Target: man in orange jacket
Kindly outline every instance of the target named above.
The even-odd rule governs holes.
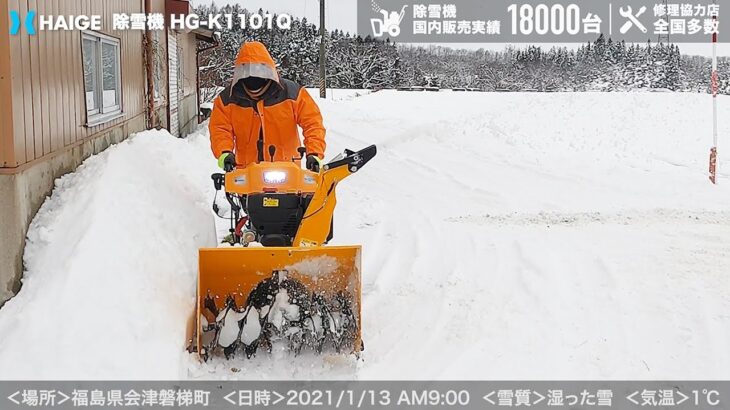
[[[297,150],[301,145],[297,126],[302,127],[306,154],[306,167],[318,173],[325,150],[325,130],[319,108],[306,89],[292,81],[280,78],[273,59],[264,45],[259,42],[246,42],[241,47],[235,63],[232,83],[216,97],[209,125],[212,152],[218,160],[219,166],[228,172],[238,166],[244,167],[252,163],[270,160],[269,146],[275,146],[274,161],[288,161],[300,155]]]

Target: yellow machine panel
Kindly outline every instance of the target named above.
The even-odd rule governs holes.
[[[361,250],[359,246],[329,246],[305,248],[223,248],[201,249],[199,254],[198,311],[197,345],[201,354],[207,355],[211,349],[211,341],[206,339],[206,334],[216,329],[206,329],[206,324],[215,323],[230,301],[234,302],[237,313],[241,314],[250,306],[249,299],[253,290],[264,281],[271,280],[273,272],[286,272],[286,278],[279,277],[275,280],[281,284],[285,280],[299,282],[306,290],[305,295],[299,303],[310,306],[309,313],[303,310],[298,322],[312,321],[309,316],[330,314],[339,317],[349,316],[355,321],[335,330],[324,343],[323,349],[334,347],[337,351],[358,353],[361,349],[361,296],[360,258]],[[263,316],[259,313],[259,318],[262,322],[271,321],[280,289],[271,291],[271,305]],[[316,311],[311,302],[316,297],[325,302],[321,308],[328,312]],[[316,342],[306,348],[317,349]],[[216,307],[212,310],[211,302]]]
[[[256,164],[252,164],[243,169],[237,169],[225,174],[225,186],[227,192],[243,195],[254,193],[266,192],[297,193],[295,192],[309,193],[314,192],[318,187],[320,178],[319,174],[301,168],[296,162],[262,162]]]

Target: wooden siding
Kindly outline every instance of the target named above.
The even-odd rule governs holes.
[[[1,19],[7,19],[7,10],[19,10],[22,16],[30,9],[41,15],[100,15],[102,22],[102,33],[120,39],[122,101],[123,117],[91,127],[86,127],[86,106],[81,49],[81,31],[38,31],[34,37],[23,32],[16,36],[7,36],[7,29],[0,30],[0,35],[9,37],[13,139],[9,141],[4,132],[2,139],[2,167],[16,167],[43,157],[91,137],[145,112],[145,78],[143,56],[143,31],[112,31],[112,13],[143,13],[143,0],[0,0]],[[7,40],[3,37],[0,41],[0,59],[3,51],[2,42]],[[8,150],[7,142],[11,142],[12,152]]]
[[[13,132],[11,104],[11,93],[10,50],[9,37],[8,33],[9,29],[8,0],[0,0],[0,167],[4,166],[4,164],[15,163],[15,156],[13,148]]]

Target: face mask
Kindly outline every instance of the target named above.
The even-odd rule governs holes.
[[[267,82],[269,80],[257,77],[249,77],[244,79],[243,78],[244,85],[250,90],[257,90],[265,86]]]

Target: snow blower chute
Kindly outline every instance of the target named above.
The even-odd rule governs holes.
[[[360,273],[360,246],[324,246],[333,236],[333,214],[336,203],[335,190],[340,181],[359,170],[376,155],[376,146],[371,146],[358,152],[347,150],[315,173],[299,167],[301,157],[286,161],[274,161],[275,147],[269,146],[269,154],[273,161],[251,164],[245,168],[211,176],[217,191],[213,209],[219,216],[231,219],[230,234],[225,238],[233,247],[201,249],[199,253],[198,301],[193,340],[194,346],[204,360],[220,351],[228,358],[238,352],[250,358],[258,351],[283,348],[298,354],[305,349],[319,353],[328,350],[345,353],[359,353],[362,349],[360,307],[361,290]],[[224,192],[225,202],[217,203],[220,190]],[[299,153],[303,157],[305,152],[301,147]]]

